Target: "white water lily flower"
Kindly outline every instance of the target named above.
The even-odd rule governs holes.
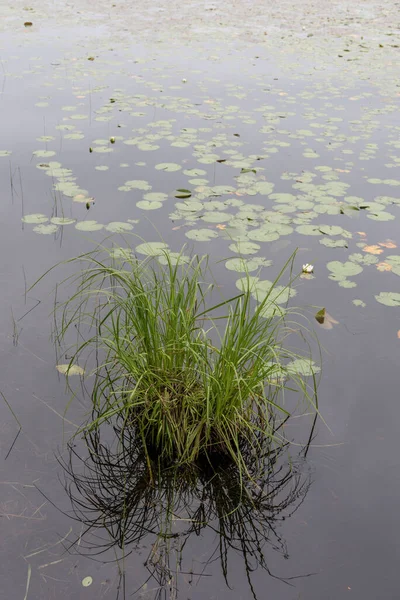
[[[302,268],[303,273],[313,273],[314,269],[314,266],[310,264],[304,264]]]

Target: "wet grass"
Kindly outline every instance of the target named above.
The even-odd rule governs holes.
[[[234,297],[223,298],[212,281],[207,257],[174,255],[164,252],[160,256],[139,260],[129,253],[116,260],[114,251],[103,248],[68,261],[79,267],[79,274],[64,282],[75,290],[62,306],[58,341],[65,341],[71,331],[77,331],[78,343],[68,352],[70,369],[77,364],[95,358],[93,384],[90,389],[91,416],[84,429],[94,429],[118,416],[123,419],[124,427],[132,429],[141,441],[150,466],[155,456],[162,464],[192,464],[204,458],[211,463],[223,456],[230,457],[243,473],[248,470],[248,456],[256,462],[267,446],[279,446],[285,443],[284,425],[292,414],[284,406],[285,390],[296,389],[306,401],[306,407],[316,410],[316,383],[313,375],[311,387],[302,373],[287,367],[300,356],[284,347],[286,339],[293,331],[293,324],[287,325],[284,309],[276,303],[277,295],[288,291],[286,287],[277,287],[284,273],[292,270],[293,256],[286,263],[264,298],[258,303],[252,298],[252,277],[244,278],[243,291]]]

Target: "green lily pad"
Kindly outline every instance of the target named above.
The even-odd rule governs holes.
[[[208,174],[207,173],[205,170],[201,169],[194,168],[192,169],[187,169],[183,171],[184,174],[190,177],[198,177],[204,175]]]
[[[181,166],[175,163],[160,163],[155,166],[155,170],[160,170],[168,172],[174,172],[180,170],[181,170]]]
[[[54,224],[39,224],[34,227],[33,230],[35,232],[42,235],[50,235],[56,233],[58,230],[58,226]]]
[[[378,302],[387,306],[400,306],[400,293],[392,292],[382,292],[378,295],[375,295],[375,298]]]
[[[201,228],[203,229],[195,229],[187,231],[185,234],[189,239],[197,241],[210,241],[210,240],[218,237],[218,233],[216,231],[209,229]]]
[[[4,157],[8,156],[12,154],[12,151],[4,150],[0,150],[0,157]]]
[[[21,220],[25,223],[34,224],[41,224],[45,223],[49,220],[47,216],[41,213],[32,213],[34,214],[29,214],[24,216]]]
[[[113,259],[120,260],[127,260],[131,259],[132,255],[133,254],[132,249],[128,248],[116,247],[111,249],[110,253],[110,257]]]
[[[133,189],[137,189],[146,191],[151,190],[152,187],[147,181],[143,180],[130,180],[125,182],[124,186],[119,187],[118,189],[124,191],[128,191]]]
[[[372,265],[378,263],[379,261],[378,257],[371,254],[365,253],[364,254],[358,253],[353,253],[348,256],[348,260],[359,264],[366,265]]]
[[[357,275],[363,271],[363,267],[353,262],[348,261],[344,262],[336,261],[332,261],[327,263],[327,268],[335,275],[345,278],[351,276]]]
[[[203,221],[211,223],[222,223],[230,221],[233,217],[233,215],[229,213],[225,213],[216,211],[211,211],[213,212],[205,212],[202,218]]]
[[[366,303],[360,299],[355,299],[351,302],[356,306],[361,307],[366,307]]]
[[[111,222],[104,228],[108,231],[116,233],[124,233],[132,230],[133,226],[129,223],[121,222]]]
[[[233,258],[226,261],[225,265],[228,270],[245,273],[249,272],[249,273],[257,270],[261,267],[268,267],[272,265],[272,261],[265,259],[261,257],[249,258],[245,258],[241,257],[239,258]]]
[[[344,231],[342,227],[333,225],[334,226],[322,225],[318,227],[323,234],[331,236],[342,235]]]
[[[136,203],[136,205],[139,209],[146,210],[155,210],[162,207],[162,202],[155,201],[141,200]]]
[[[189,256],[182,255],[181,253],[177,252],[168,252],[168,256],[164,255],[159,256],[157,261],[161,264],[166,265],[170,263],[170,264],[175,265],[179,263],[180,264],[187,264],[191,261]]]
[[[152,201],[162,202],[168,198],[168,196],[166,193],[158,192],[148,192],[143,195],[143,199],[145,200]]]
[[[243,255],[251,254],[255,254],[260,250],[260,246],[257,244],[252,242],[244,241],[242,242],[236,242],[230,245],[229,248],[231,251],[240,254],[245,254]]]
[[[315,236],[322,235],[322,233],[319,227],[320,226],[312,225],[300,225],[296,227],[296,231],[301,234],[306,235],[311,235]]]
[[[293,361],[286,365],[286,368],[289,375],[300,375],[304,377],[308,377],[319,372],[320,368],[311,360],[304,358],[300,358]]]
[[[37,150],[32,153],[37,157],[45,158],[47,157],[51,157],[55,155],[56,153],[55,151],[45,150]]]
[[[62,226],[72,224],[76,222],[76,220],[71,218],[63,217],[54,217],[50,220],[54,225],[58,225]]]
[[[158,256],[163,255],[164,251],[168,250],[168,244],[161,242],[146,242],[138,245],[136,248],[137,253],[149,256]]]
[[[86,220],[88,221],[83,221],[76,224],[75,227],[77,230],[90,232],[88,231],[95,231],[103,229],[103,225],[94,220]]]
[[[335,240],[328,237],[325,237],[321,239],[320,238],[319,243],[327,247],[334,248],[340,247],[341,248],[348,248],[348,244],[345,239],[344,241],[343,239]]]

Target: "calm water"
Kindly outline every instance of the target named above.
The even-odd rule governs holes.
[[[398,313],[399,296],[399,130],[398,32],[395,28],[395,9],[380,2],[284,5],[276,15],[273,3],[185,5],[158,2],[152,7],[82,3],[36,7],[0,4],[4,18],[0,26],[0,135],[1,345],[0,389],[23,427],[12,448],[19,426],[5,403],[0,404],[0,453],[1,597],[31,600],[129,597],[147,578],[144,564],[153,540],[145,539],[121,565],[127,574],[123,590],[112,553],[87,558],[70,545],[84,531],[81,525],[67,516],[72,506],[59,480],[58,453],[67,458],[65,443],[85,416],[85,406],[76,400],[62,419],[69,396],[55,365],[69,360],[56,356],[50,339],[55,286],[69,271],[56,268],[32,291],[30,285],[57,262],[89,250],[109,236],[108,242],[124,247],[162,240],[175,252],[188,243],[188,251],[210,254],[214,273],[225,294],[235,293],[238,274],[220,260],[239,256],[272,260],[259,277],[271,280],[294,249],[299,248],[295,267],[312,262],[315,277],[298,279],[294,304],[308,307],[310,317],[323,306],[337,322],[331,330],[316,329],[324,352],[319,397],[322,418],[306,461],[298,464],[303,477],[311,476],[311,485],[296,513],[277,525],[288,556],[266,543],[265,556],[273,577],[260,568],[253,573],[253,586],[260,598],[272,596],[281,600],[354,598],[368,600],[396,598],[399,554],[397,506],[400,489],[397,433],[400,414],[397,398],[400,319]],[[231,553],[228,563],[230,589],[226,586],[218,559],[206,564],[219,539],[211,529],[191,538],[184,549],[178,598],[251,598],[241,553]],[[157,584],[151,579],[138,594],[152,598]],[[190,198],[175,198],[177,188],[191,190]],[[84,588],[81,581],[90,575],[94,583]]]

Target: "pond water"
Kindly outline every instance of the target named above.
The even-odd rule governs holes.
[[[65,443],[85,416],[85,406],[76,399],[63,418],[70,396],[55,364],[68,362],[68,357],[55,355],[52,341],[54,289],[66,273],[55,268],[35,289],[29,287],[56,263],[88,251],[103,240],[124,248],[162,240],[170,250],[210,254],[215,279],[227,295],[236,293],[236,282],[243,274],[243,263],[262,280],[272,281],[296,247],[296,272],[306,263],[314,264],[314,274],[296,279],[294,305],[306,307],[323,349],[319,404],[322,417],[306,459],[297,462],[305,490],[276,525],[279,538],[270,538],[264,549],[269,572],[259,567],[250,578],[256,595],[287,600],[328,598],[387,599],[397,598],[398,538],[397,500],[400,493],[398,446],[399,406],[397,396],[400,337],[400,240],[397,224],[400,217],[400,100],[398,5],[378,1],[290,2],[196,2],[114,3],[97,2],[10,4],[0,0],[0,134],[1,330],[0,405],[0,556],[2,597],[27,599],[128,598],[149,576],[144,564],[153,547],[151,539],[137,541],[133,553],[116,563],[113,549],[97,556],[84,551],[84,526],[70,519],[71,503],[59,479],[64,477],[56,456],[69,460]],[[229,588],[221,571],[217,532],[210,529],[189,537],[183,552],[179,578],[158,591],[161,598],[251,598],[242,552],[231,552],[227,563]],[[320,328],[312,316],[323,306],[332,318],[332,328]],[[150,579],[137,595],[150,598],[157,594],[156,582]]]

